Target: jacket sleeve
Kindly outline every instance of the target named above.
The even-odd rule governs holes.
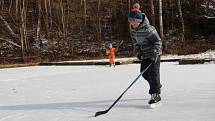
[[[148,39],[152,42],[153,46],[153,51],[157,54],[161,54],[161,45],[162,47],[161,39],[156,30],[155,28],[152,32],[151,37],[150,35]]]

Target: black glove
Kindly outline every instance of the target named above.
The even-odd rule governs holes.
[[[143,60],[142,54],[137,54],[137,58],[140,60]]]
[[[153,56],[149,59],[152,61],[155,63],[156,63],[158,58],[159,54],[155,52],[153,52]]]

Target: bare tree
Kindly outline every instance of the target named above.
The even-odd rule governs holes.
[[[87,7],[86,0],[82,0],[84,1],[84,20],[86,26],[86,17]]]
[[[2,9],[3,6],[3,0],[1,0],[0,2],[0,6],[2,10],[3,8]]]
[[[21,46],[14,42],[10,39],[2,38],[0,38],[0,40],[5,41],[17,47],[21,48]]]
[[[99,39],[97,40],[101,41],[101,30],[102,32],[101,23],[101,17],[99,13],[100,13],[100,10],[101,0],[98,0],[98,21],[99,35]]]
[[[102,42],[102,29],[101,22],[102,18],[100,9],[101,7],[101,0],[98,0],[97,9],[96,21],[97,27],[96,25],[97,35],[97,39],[100,45]],[[99,54],[99,56],[102,56],[103,54],[104,53],[100,51]]]
[[[166,20],[165,20],[167,24],[166,23],[166,28],[169,29],[173,29],[173,21],[172,23],[173,19],[172,21],[173,16],[172,13],[173,13],[172,4],[172,0],[168,0],[166,4],[167,4],[167,15]]]
[[[65,1],[68,3],[66,3],[67,5],[67,9],[66,7],[67,11],[65,19],[65,35],[67,41],[68,29],[69,25],[70,13],[70,4],[72,3],[69,2],[70,0]]]
[[[159,17],[160,29],[160,33],[161,39],[163,42],[163,24],[162,11],[162,0],[159,0]]]
[[[38,45],[42,46],[40,40],[40,32],[41,28],[40,30],[41,24],[41,0],[38,0],[38,4],[37,2],[38,6],[38,13],[37,26],[36,39],[35,40]]]
[[[4,8],[5,0],[2,0],[1,3],[1,8],[3,11]]]
[[[130,11],[131,7],[131,0],[128,0],[128,11]]]
[[[181,36],[180,40],[181,38],[182,47],[184,47],[185,41],[185,28],[183,16],[181,7],[181,3],[180,0],[177,0],[177,3],[179,14],[180,19],[182,28],[181,29],[181,33],[180,38]]]
[[[7,30],[11,36],[12,36],[13,40],[12,39],[4,38],[0,38],[0,40],[6,41],[7,42],[15,46],[20,47],[21,47],[21,46],[14,42],[12,41],[14,40],[18,40],[18,35],[14,33],[14,32],[7,21],[4,19],[2,15],[0,15],[0,23],[2,23],[7,29]]]
[[[155,25],[155,15],[154,4],[154,0],[148,0],[150,1],[151,13],[151,21],[152,25]]]
[[[13,0],[10,0],[10,4],[9,11],[9,15],[11,13],[12,3],[13,5]]]
[[[45,9],[45,13],[44,17],[45,21],[45,24],[47,36],[48,40],[50,38],[49,31],[49,17],[50,19],[49,14],[49,7],[48,9],[49,5],[48,7],[49,3],[48,5],[48,0],[44,0]],[[40,0],[38,0],[38,1],[39,1]],[[41,8],[40,9],[41,11]]]
[[[16,9],[16,15],[19,15],[19,7],[18,9],[19,5],[19,0],[16,0],[15,7],[16,5],[15,11]]]
[[[22,50],[22,54],[23,60],[25,63],[25,58],[24,60],[26,51],[27,50],[29,45],[27,44],[29,44],[27,40],[27,36],[26,21],[26,6],[25,8],[26,4],[25,6],[25,0],[23,0],[22,3],[21,7],[20,5],[21,9],[21,15],[20,13],[21,17],[20,15],[21,20],[20,35],[21,44]]]
[[[17,33],[16,35],[15,33],[10,26],[8,22],[4,19],[2,15],[0,15],[0,22],[1,20],[3,24],[7,29],[7,30],[14,39],[17,39],[18,37]]]
[[[62,31],[65,36],[65,30],[66,32],[65,27],[65,9],[63,4],[63,0],[60,0],[60,4],[61,16],[61,17]]]
[[[50,23],[49,21],[50,25],[50,28],[52,28],[52,24],[53,22],[52,17],[52,13],[51,0],[48,0],[48,4],[49,12],[49,17],[50,15],[49,19]]]

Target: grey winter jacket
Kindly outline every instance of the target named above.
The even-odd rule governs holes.
[[[133,44],[134,49],[137,55],[140,54],[142,55],[143,59],[145,59],[152,58],[155,54],[160,55],[161,53],[161,39],[158,34],[154,26],[150,25],[150,24],[145,14],[143,12],[143,15],[145,15],[145,19],[143,21],[139,26],[140,27],[133,29],[135,28],[129,27],[131,28],[130,31],[131,37]]]

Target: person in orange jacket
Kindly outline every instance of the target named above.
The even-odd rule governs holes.
[[[117,51],[117,49],[113,47],[111,43],[109,43],[107,48],[106,49],[106,55],[107,55],[109,59],[110,67],[113,66],[115,67],[115,54]]]

